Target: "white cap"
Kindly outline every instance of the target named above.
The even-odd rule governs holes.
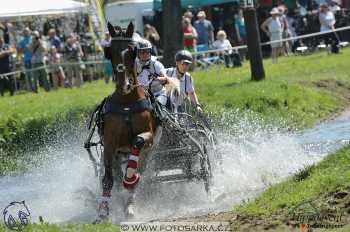
[[[276,8],[273,8],[270,12],[271,15],[278,14],[280,14],[279,10],[277,9],[279,8],[274,7]]]

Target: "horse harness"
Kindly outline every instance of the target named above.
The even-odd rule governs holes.
[[[112,96],[110,95],[103,100],[96,108],[91,118],[90,123],[90,127],[95,114],[95,121],[98,127],[98,132],[100,136],[103,136],[103,132],[104,124],[103,116],[111,113],[115,113],[121,115],[128,126],[130,144],[134,136],[132,122],[132,115],[138,113],[145,111],[149,111],[152,112],[153,108],[149,100],[144,98],[133,103],[125,104],[117,103],[112,101]],[[126,70],[126,66],[124,64],[124,54],[122,54],[123,63],[120,63],[116,65],[112,64],[115,72],[125,74]],[[124,40],[131,41],[131,38],[125,38],[119,37],[117,38],[113,38],[113,40]],[[132,84],[131,87],[132,89],[136,88],[140,86],[139,84]]]
[[[128,127],[129,134],[129,138],[130,142],[131,142],[134,135],[132,122],[132,118],[133,114],[140,113],[144,111],[148,111],[152,112],[153,108],[151,102],[145,98],[133,103],[127,104],[116,103],[112,101],[112,96],[110,95],[103,100],[95,109],[90,121],[89,125],[92,124],[93,118],[95,114],[95,121],[98,128],[98,134],[103,137],[104,120],[104,116],[111,113],[121,114]],[[90,125],[89,129],[92,127]]]

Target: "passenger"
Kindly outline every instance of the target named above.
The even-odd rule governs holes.
[[[189,51],[185,50],[178,51],[175,56],[176,66],[177,67],[172,67],[167,69],[165,74],[169,77],[176,78],[180,81],[180,90],[183,97],[189,96],[192,102],[196,107],[197,111],[202,111],[202,107],[200,103],[199,102],[197,95],[195,91],[194,83],[191,75],[188,71],[190,66],[192,63],[193,59],[192,55]]]

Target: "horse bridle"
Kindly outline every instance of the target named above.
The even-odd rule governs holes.
[[[115,69],[117,73],[125,73],[126,69],[125,65],[124,64],[124,56],[123,52],[126,50],[122,50],[124,51],[121,51],[122,63],[117,64]],[[128,41],[128,42],[132,41],[132,38],[118,37],[114,37],[116,38],[111,38],[112,41]],[[112,64],[114,67],[113,63]]]
[[[126,68],[126,67],[124,63],[125,50],[123,50],[122,52],[121,50],[122,63],[120,63],[116,65],[113,64],[113,61],[112,63],[113,69],[118,73],[123,73],[125,76]],[[132,40],[132,38],[119,37],[116,37],[111,39],[111,40],[118,41],[126,41],[131,42]],[[131,89],[133,89],[141,85],[138,84],[130,84]],[[136,76],[135,78],[137,78]],[[135,83],[135,81],[133,82]]]
[[[117,73],[125,73],[126,69],[125,65],[121,63],[119,64],[117,64],[116,69]]]

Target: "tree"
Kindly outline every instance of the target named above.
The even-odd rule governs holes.
[[[256,13],[256,11],[254,7],[248,7],[244,9],[244,14],[245,26],[247,33],[247,38],[248,54],[250,62],[251,70],[251,79],[257,81],[265,79],[265,73],[263,65],[262,54],[260,43],[260,37],[257,20]]]
[[[179,50],[183,49],[183,42],[182,19],[182,15],[181,0],[162,0],[162,17],[163,31],[162,35],[163,47],[164,51],[163,58],[163,64],[167,67],[174,65],[174,59],[175,53]]]

